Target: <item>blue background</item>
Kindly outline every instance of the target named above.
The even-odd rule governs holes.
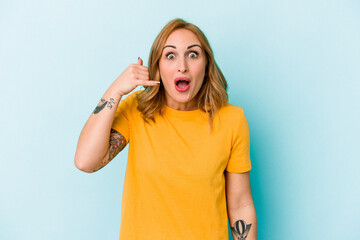
[[[78,137],[83,126],[105,91],[115,78],[131,63],[135,63],[139,56],[143,58],[146,66],[150,47],[158,32],[171,19],[181,17],[199,26],[206,34],[213,48],[216,60],[228,80],[230,103],[243,107],[248,118],[251,135],[251,156],[252,160],[251,183],[258,219],[258,239],[358,239],[360,235],[358,229],[360,210],[359,176],[360,144],[360,2],[348,0],[256,1],[119,1],[19,0],[0,0],[0,94],[2,105],[0,123],[1,129],[0,150],[0,239],[71,239],[117,239],[119,232],[122,191],[127,155],[127,148],[105,168],[94,174],[83,173],[76,169],[73,162]]]

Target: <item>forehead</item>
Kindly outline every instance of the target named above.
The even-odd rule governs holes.
[[[170,34],[165,43],[165,45],[170,44],[176,46],[186,46],[194,44],[199,44],[200,46],[200,42],[196,35],[191,31],[186,29],[177,29]]]

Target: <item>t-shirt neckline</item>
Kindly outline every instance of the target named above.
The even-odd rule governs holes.
[[[194,117],[198,116],[203,112],[199,109],[193,110],[188,111],[176,110],[170,107],[165,104],[165,114],[166,114],[178,117],[186,117],[184,118],[190,117]]]

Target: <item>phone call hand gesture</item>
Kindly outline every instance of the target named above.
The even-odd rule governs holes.
[[[158,86],[160,82],[152,81],[149,78],[149,72],[147,67],[143,66],[143,62],[141,58],[138,58],[138,60],[137,64],[130,64],[116,79],[112,84],[110,87],[113,91],[121,96],[125,95],[132,91],[133,90],[138,86]]]

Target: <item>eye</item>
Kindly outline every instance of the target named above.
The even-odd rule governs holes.
[[[168,60],[169,58],[169,60],[174,58],[175,57],[174,53],[170,52],[171,53],[168,53],[165,55]]]
[[[190,52],[189,55],[190,58],[196,58],[198,55],[198,53],[194,51],[192,52]]]

